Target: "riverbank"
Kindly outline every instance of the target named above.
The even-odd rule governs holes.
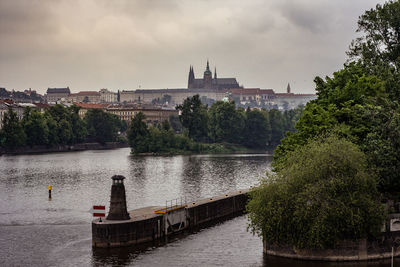
[[[224,143],[217,143],[211,144],[201,143],[198,150],[194,150],[186,149],[188,150],[180,149],[169,149],[165,151],[151,152],[138,153],[134,153],[134,155],[139,156],[148,156],[153,155],[157,156],[180,155],[187,155],[210,154],[258,154],[273,153],[274,148],[267,148],[263,150],[261,149],[252,149],[242,146],[234,144]]]
[[[95,143],[82,143],[71,145],[60,145],[52,147],[41,146],[27,147],[22,147],[10,150],[4,148],[0,148],[0,155],[13,155],[36,154],[61,152],[83,151],[88,150],[103,150],[121,148],[129,147],[128,143],[110,142],[106,142],[105,144]]]

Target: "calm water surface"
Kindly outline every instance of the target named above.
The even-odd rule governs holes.
[[[247,221],[246,217],[242,216],[177,240],[164,246],[151,248],[138,252],[130,248],[107,250],[91,250],[91,216],[89,210],[93,204],[104,204],[108,207],[111,184],[111,175],[120,174],[125,176],[128,210],[151,205],[164,205],[166,200],[181,197],[193,200],[245,188],[256,184],[270,166],[271,157],[267,155],[209,155],[158,157],[132,157],[127,148],[107,151],[92,151],[20,156],[0,156],[0,266],[390,266],[390,261],[356,264],[327,264],[285,260],[263,256],[261,240],[246,231]],[[53,185],[52,200],[48,199],[47,185]]]

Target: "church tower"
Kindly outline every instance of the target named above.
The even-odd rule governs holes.
[[[209,66],[209,62],[207,59],[207,64],[206,69],[204,73],[203,80],[204,84],[204,88],[212,88],[212,72],[210,70]]]
[[[193,88],[195,78],[194,73],[193,66],[190,66],[190,68],[188,78],[188,86],[189,90],[191,88]]]
[[[290,94],[291,92],[290,82],[289,84],[288,82],[287,89],[287,93]]]

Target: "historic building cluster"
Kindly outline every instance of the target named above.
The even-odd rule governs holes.
[[[73,94],[69,87],[61,88],[48,88],[45,95],[41,95],[30,89],[23,92],[9,91],[4,88],[0,88],[0,118],[2,122],[4,114],[11,107],[21,118],[23,114],[23,110],[26,106],[42,110],[47,106],[56,104],[71,105],[76,105],[81,108],[80,113],[82,117],[89,108],[99,108],[116,115],[121,119],[129,122],[140,111],[144,112],[149,123],[160,122],[167,119],[171,115],[177,115],[176,106],[182,104],[186,98],[199,95],[202,102],[209,105],[221,100],[227,101],[234,100],[237,106],[242,107],[288,110],[296,107],[316,98],[316,94],[296,94],[292,92],[289,83],[285,93],[275,93],[273,89],[247,88],[240,86],[236,78],[217,78],[217,71],[214,67],[214,75],[210,69],[208,60],[202,78],[196,78],[193,66],[189,67],[187,88],[163,89],[147,89],[125,90],[114,92],[107,89],[101,89],[97,91],[81,91]]]

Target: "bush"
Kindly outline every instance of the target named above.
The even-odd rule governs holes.
[[[338,240],[364,238],[375,235],[379,232],[385,217],[384,207],[379,200],[376,176],[367,170],[366,157],[355,144],[332,134],[312,141],[289,154],[283,166],[279,166],[277,174],[268,173],[268,178],[263,181],[260,186],[252,190],[250,200],[247,206],[250,221],[249,229],[263,237],[268,243],[280,245],[292,245],[298,248],[327,248],[334,247]]]

